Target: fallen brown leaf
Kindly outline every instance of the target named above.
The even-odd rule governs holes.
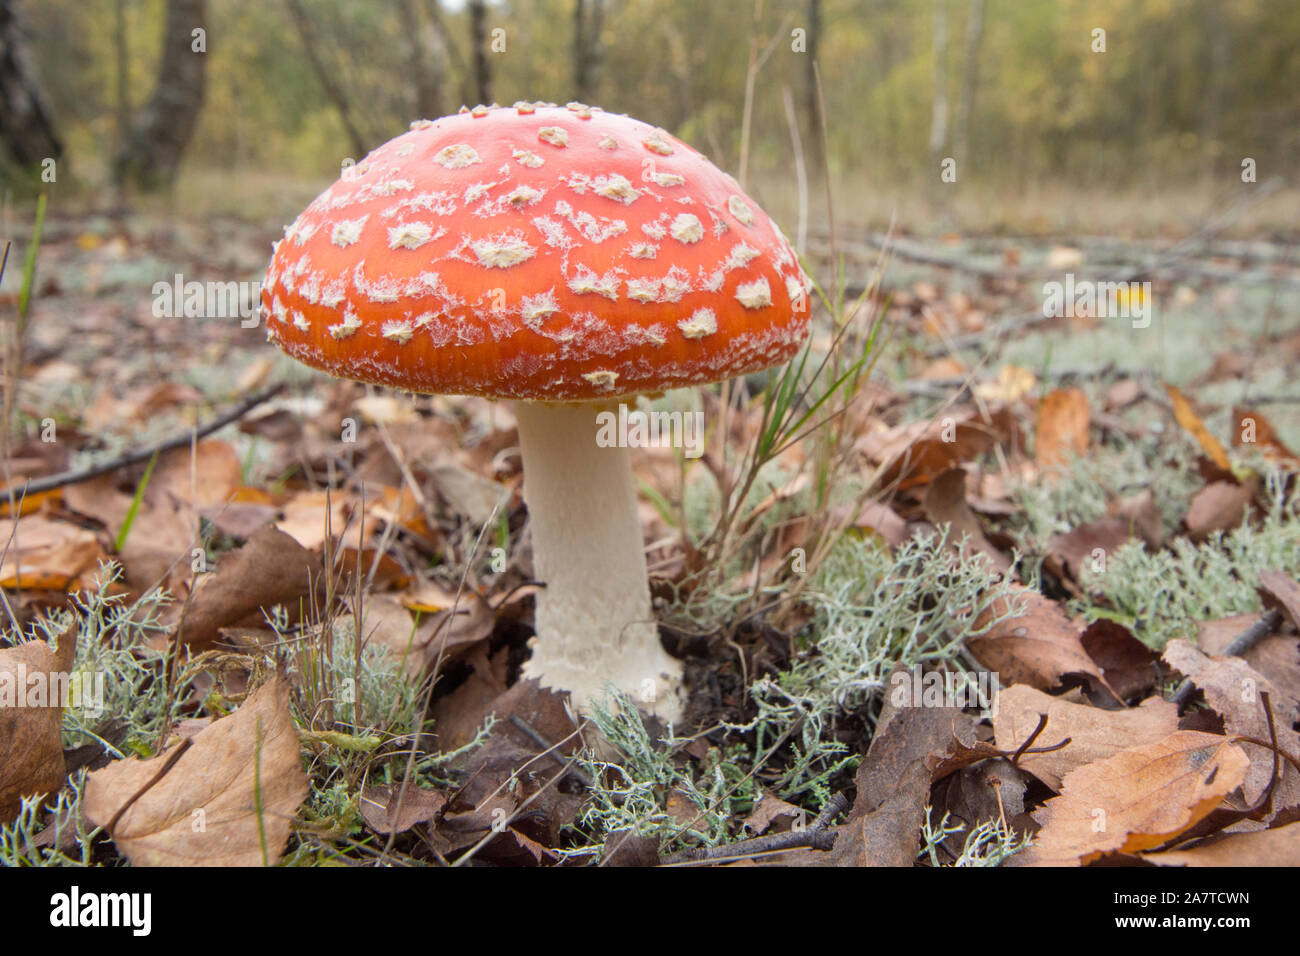
[[[937,525],[949,525],[946,544],[955,550],[964,537],[966,548],[984,555],[998,571],[1005,572],[1012,566],[1010,560],[989,541],[979,520],[970,509],[966,499],[966,471],[959,467],[953,467],[936,476],[925,490],[924,506],[928,520]]]
[[[160,457],[146,490],[147,498],[152,502],[162,495],[171,495],[177,501],[192,507],[212,507],[229,501],[241,483],[243,466],[238,454],[228,442],[212,439],[199,442],[193,449],[186,447],[171,450]]]
[[[1048,543],[1045,567],[1064,582],[1076,594],[1081,594],[1082,570],[1086,564],[1090,567],[1096,562],[1095,570],[1104,571],[1105,563],[1111,555],[1132,537],[1131,523],[1123,517],[1112,516],[1083,524],[1066,533],[1055,535]]]
[[[429,822],[447,803],[446,796],[438,792],[422,789],[413,784],[407,787],[405,794],[401,795],[401,783],[367,786],[361,793],[359,810],[367,825],[377,834],[403,833],[419,823]]]
[[[1143,854],[1143,859],[1161,866],[1213,867],[1300,867],[1300,823],[1293,823],[1286,826],[1249,833],[1224,836],[1189,849]]]
[[[1130,701],[1152,690],[1160,678],[1159,663],[1160,655],[1135,637],[1129,629],[1118,623],[1101,617],[1087,626],[1079,638],[1083,648],[1101,669],[1105,679],[1121,700]]]
[[[1004,758],[995,758],[973,766],[964,767],[935,784],[932,793],[932,820],[942,819],[945,812],[967,828],[963,832],[949,836],[945,842],[951,853],[958,855],[968,832],[982,823],[1006,821],[1013,828],[1023,828],[1024,822],[1033,822],[1024,817],[1024,798],[1027,776]]]
[[[493,655],[484,643],[470,649],[464,660],[472,668],[463,682],[448,695],[435,701],[432,708],[439,748],[448,751],[463,747],[472,741],[488,714],[495,712],[495,703],[507,690],[507,654],[504,649]]]
[[[986,634],[968,640],[969,650],[981,665],[998,673],[1002,684],[1027,684],[1042,690],[1049,690],[1059,685],[1067,674],[1085,675],[1106,686],[1101,671],[1085,651],[1076,630],[1059,606],[1034,590],[1014,585],[1016,594],[1010,599],[1000,599],[980,616],[984,622],[1017,606],[1025,612],[996,624]]]
[[[1237,657],[1210,658],[1186,640],[1174,639],[1165,648],[1164,659],[1173,668],[1187,677],[1202,691],[1209,706],[1223,716],[1225,733],[1269,739],[1268,725],[1260,694],[1268,692],[1275,716],[1294,714],[1300,703],[1274,686],[1245,661]],[[1246,801],[1253,805],[1263,793],[1271,778],[1273,757],[1270,751],[1254,745],[1243,744],[1250,757],[1250,767],[1245,776],[1243,791]],[[1273,796],[1274,809],[1300,806],[1300,770],[1282,760]],[[1300,752],[1300,734],[1291,729],[1289,720],[1275,720],[1275,727],[1280,748],[1294,755]]]
[[[52,683],[70,674],[76,648],[77,628],[75,624],[58,636],[54,649],[46,641],[36,640],[0,650],[0,823],[8,823],[19,811],[22,797],[55,792],[63,786],[66,770],[61,740],[62,700],[50,700],[49,689]],[[44,685],[43,699],[35,699],[35,689]]]
[[[456,613],[452,617],[450,604],[436,611],[418,610],[418,622],[406,600],[407,595],[371,595],[364,600],[363,638],[369,642],[387,649],[394,658],[402,661],[407,674],[416,676],[440,660],[443,669],[464,656],[474,645],[491,637],[495,627],[495,612],[476,592],[465,590],[456,606]]]
[[[1159,742],[1178,729],[1178,707],[1158,698],[1149,698],[1137,708],[1113,711],[1069,702],[1024,685],[1015,685],[999,692],[993,722],[998,749],[1013,751],[1033,732],[1043,713],[1049,717],[1041,741],[1054,742],[1069,736],[1071,743],[1058,751],[1022,755],[1019,765],[1054,790],[1060,790],[1062,778],[1079,767],[1107,758],[1124,749]]]
[[[1185,520],[1188,536],[1195,541],[1203,540],[1216,531],[1228,531],[1239,526],[1246,516],[1251,497],[1250,490],[1246,487],[1229,481],[1216,481],[1207,485],[1193,496]]]
[[[851,519],[850,526],[865,531],[873,531],[892,547],[900,547],[907,539],[906,521],[890,507],[879,502],[867,501],[859,510],[855,517]]]
[[[1157,548],[1162,544],[1164,523],[1162,513],[1157,503],[1152,489],[1148,488],[1141,492],[1121,499],[1114,503],[1113,511],[1116,516],[1127,521],[1132,533],[1138,536],[1150,547]]]
[[[151,479],[149,486],[155,490],[141,501],[119,555],[124,566],[127,583],[140,590],[160,584],[174,587],[191,569],[191,549],[197,540],[194,514],[188,505],[180,502],[172,495],[159,492]],[[66,504],[72,510],[101,522],[115,540],[119,536],[131,512],[133,496],[118,490],[113,476],[105,475],[69,486],[66,490]]]
[[[221,627],[232,625],[264,608],[268,609],[277,604],[285,604],[292,616],[296,616],[299,601],[322,584],[320,557],[304,549],[292,538],[273,527],[265,527],[255,532],[245,545],[225,557],[215,571],[201,579],[178,632],[181,642],[201,648],[215,640]]]
[[[983,418],[973,409],[954,409],[934,422],[904,425],[878,433],[866,435],[855,445],[869,459],[882,465],[879,483],[884,488],[895,484],[901,490],[925,484],[950,467],[974,459],[996,445],[1018,442],[1019,432],[1015,417],[1009,409],[1002,408]]]
[[[1267,678],[1287,699],[1300,699],[1300,640],[1293,636],[1275,633],[1267,636],[1240,655],[1250,666]],[[1205,653],[1214,656],[1223,655],[1233,640],[1259,620],[1259,614],[1247,614],[1201,623],[1198,627],[1197,647]],[[1280,721],[1289,723],[1300,719],[1300,712],[1287,714],[1275,700],[1273,705]]]
[[[1072,771],[1063,780],[1061,793],[1032,815],[1042,826],[1033,845],[1010,861],[1015,865],[1085,865],[1111,852],[1134,853],[1164,844],[1213,811],[1243,780],[1250,761],[1243,751],[1222,736],[1191,731],[1177,731],[1159,742],[1130,748]]]
[[[899,669],[890,677],[890,691],[869,748],[855,775],[856,798],[832,852],[835,865],[864,867],[913,865],[919,848],[919,834],[932,781],[931,756],[944,753],[949,743],[959,732],[973,734],[973,720],[958,707],[920,707],[921,702],[911,700],[915,689],[907,671]]]
[[[321,549],[327,538],[326,527],[328,522],[330,536],[336,539],[348,528],[347,517],[347,494],[340,492],[301,492],[283,505],[283,516],[275,523],[278,529],[295,540],[304,548],[311,550]]]
[[[269,505],[250,503],[229,503],[200,509],[200,515],[211,523],[221,533],[238,541],[244,541],[260,528],[275,521],[280,511]]]
[[[1086,454],[1089,442],[1090,411],[1087,396],[1078,388],[1054,389],[1043,397],[1039,405],[1035,449],[1035,460],[1042,468],[1064,464],[1072,455],[1081,457]]]
[[[659,848],[660,839],[656,836],[639,836],[627,830],[609,832],[605,842],[606,854],[601,861],[601,865],[609,867],[650,867],[660,865]]]
[[[483,478],[454,462],[441,462],[430,469],[437,490],[454,512],[467,518],[475,525],[482,525],[487,522],[499,504],[507,499],[509,491],[503,484]]]
[[[435,706],[440,748],[448,749],[455,740],[467,737],[489,712],[498,718],[486,742],[455,762],[454,768],[466,779],[451,805],[452,812],[443,813],[434,834],[434,845],[445,855],[474,843],[494,832],[498,834],[483,848],[483,857],[537,863],[552,860],[553,854],[545,847],[558,845],[561,831],[575,820],[582,798],[557,786],[571,753],[580,745],[562,697],[538,686],[536,681],[520,681],[502,693],[491,694],[491,686],[500,682],[504,673],[505,651],[495,660],[489,660],[483,647],[470,654],[471,664],[490,671],[473,693],[452,703],[468,683]],[[504,821],[526,800],[529,808],[503,832]],[[544,748],[516,726],[516,719],[547,742]],[[456,713],[458,727],[443,722],[439,714]]]
[[[803,809],[788,803],[769,793],[763,793],[750,814],[743,822],[742,827],[757,835],[762,835],[775,825],[778,833],[787,830],[797,821],[804,819],[806,814]]]
[[[1300,464],[1300,460],[1280,439],[1275,429],[1265,416],[1257,410],[1241,407],[1234,407],[1232,414],[1232,444],[1236,446],[1253,445],[1262,449],[1267,457],[1275,461],[1281,462],[1293,468]]]
[[[87,584],[97,571],[101,560],[107,557],[95,533],[68,522],[54,520],[38,514],[17,519],[0,519],[0,550],[5,550],[0,566],[0,587],[16,590],[60,590],[73,588],[77,584]]]
[[[955,735],[949,739],[946,750],[933,753],[927,760],[934,781],[941,781],[971,766],[987,761],[1003,759],[1004,755],[1000,748],[990,741],[979,739],[972,733],[967,733],[961,736]],[[1041,739],[1035,742],[1035,746],[1043,744]]]
[[[192,737],[190,746],[155,783],[155,778],[172,757],[175,747],[147,760],[121,760],[88,775],[83,803],[87,817],[100,827],[113,823],[110,834],[117,848],[137,866],[253,866],[279,862],[297,809],[309,791],[301,763],[299,738],[289,711],[289,692],[286,680],[277,675],[246,699],[234,714],[216,721]]]

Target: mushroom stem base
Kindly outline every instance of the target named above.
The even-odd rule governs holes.
[[[556,691],[571,691],[576,707],[587,711],[592,701],[608,696],[608,684],[627,694],[644,711],[669,721],[681,719],[682,664],[663,650],[653,614],[633,476],[627,448],[598,446],[599,405],[551,405],[514,403],[524,468],[524,494],[530,517],[535,576],[547,586],[539,593],[535,618],[537,637],[523,674]]]

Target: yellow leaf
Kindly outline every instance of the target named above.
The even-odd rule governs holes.
[[[1222,445],[1208,430],[1201,419],[1194,411],[1185,396],[1174,385],[1166,384],[1165,388],[1173,404],[1175,417],[1181,427],[1194,437],[1207,456],[1220,468],[1229,472],[1231,468],[1227,454]]]

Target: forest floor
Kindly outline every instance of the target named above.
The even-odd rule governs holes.
[[[5,452],[0,673],[60,666],[103,691],[97,705],[17,711],[0,771],[0,864],[177,863],[603,865],[722,862],[858,865],[1300,864],[1300,459],[1300,260],[1276,235],[1203,231],[1187,241],[884,236],[850,228],[809,237],[807,254],[828,297],[814,312],[813,359],[784,424],[825,421],[772,456],[752,460],[772,404],[762,375],[734,387],[726,415],[717,390],[668,394],[655,407],[700,409],[723,426],[697,461],[669,448],[633,450],[652,577],[666,647],[688,663],[688,719],[667,733],[617,701],[576,723],[559,698],[517,677],[531,634],[534,593],[516,433],[508,407],[478,399],[408,396],[326,378],[287,359],[238,319],[158,318],[159,282],[258,280],[278,230],[243,217],[51,216],[46,220],[10,413],[19,433]],[[1042,304],[1066,272],[1079,281],[1126,281],[1120,317],[1093,306],[1046,319]],[[24,245],[17,242],[0,283],[0,305],[10,312],[21,294]],[[190,441],[190,432],[234,409],[234,421]],[[103,463],[129,462],[78,481],[67,473]]]

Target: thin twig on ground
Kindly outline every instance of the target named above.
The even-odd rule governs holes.
[[[199,427],[147,446],[141,446],[84,468],[71,470],[12,485],[0,491],[0,496],[10,498],[18,493],[36,494],[94,478],[121,468],[148,461],[153,455],[187,446],[192,442],[240,419],[253,409],[279,394],[286,387],[281,383],[258,392],[225,413]]]
[[[802,848],[828,850],[833,847],[837,834],[825,829],[833,819],[848,808],[848,799],[841,793],[835,793],[812,823],[805,827],[728,844],[685,850],[671,855],[663,861],[663,865],[675,865],[744,857],[775,851]]]

